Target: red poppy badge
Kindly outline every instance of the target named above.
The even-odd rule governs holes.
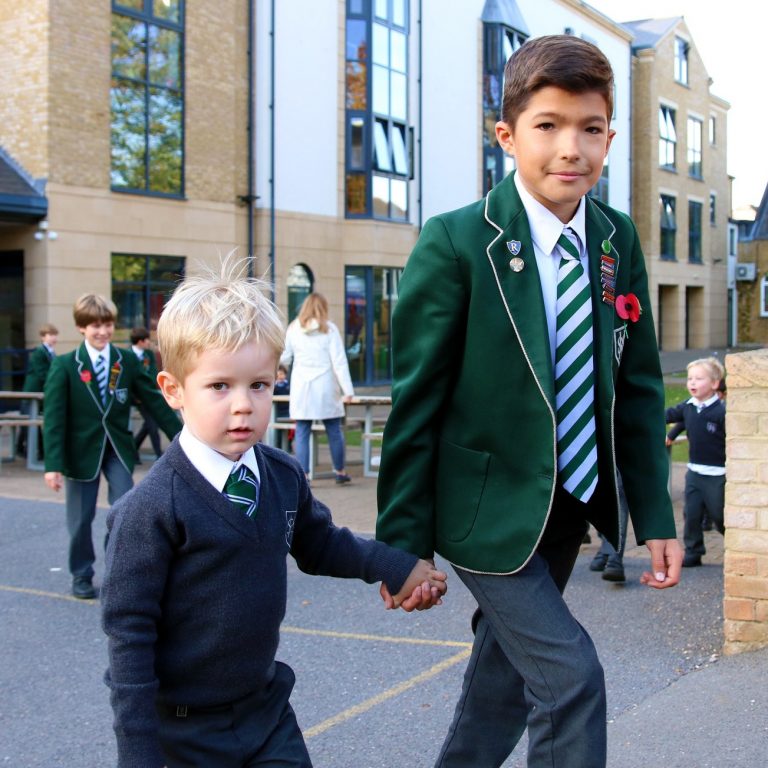
[[[642,312],[642,308],[636,295],[630,292],[629,294],[616,296],[615,303],[616,311],[619,317],[624,320],[629,320],[634,323],[638,321]]]
[[[80,372],[80,377],[82,382],[86,384],[90,383],[90,382],[92,378],[90,371],[86,370]]]

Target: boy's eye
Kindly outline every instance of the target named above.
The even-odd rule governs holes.
[[[602,133],[602,128],[598,126],[591,126],[586,129],[588,133],[595,135],[598,135]]]
[[[210,385],[210,386],[213,390],[217,391],[221,391],[225,389],[227,385],[225,383],[221,382],[216,382]]]
[[[263,390],[269,387],[268,383],[260,381],[251,383],[251,388],[257,391]]]
[[[550,122],[543,122],[537,125],[537,126],[540,130],[544,130],[544,131],[553,129],[554,128],[554,124]]]

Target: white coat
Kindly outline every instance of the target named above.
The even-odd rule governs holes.
[[[307,327],[303,327],[295,319],[287,328],[285,349],[280,362],[287,365],[291,364],[289,415],[293,419],[302,420],[325,419],[343,417],[344,412],[343,396],[353,395],[354,391],[343,343],[337,326],[329,321],[327,333],[322,333],[316,320],[312,320]]]

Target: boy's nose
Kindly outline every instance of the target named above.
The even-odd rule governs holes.
[[[563,158],[574,159],[579,157],[581,153],[580,151],[578,131],[572,130],[563,130],[560,134],[559,150]]]
[[[252,411],[252,403],[247,391],[237,389],[232,401],[232,410],[239,413]]]

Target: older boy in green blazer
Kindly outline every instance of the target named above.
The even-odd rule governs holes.
[[[46,413],[44,422],[45,456],[45,483],[56,492],[65,484],[67,524],[70,537],[69,566],[73,578],[72,591],[76,598],[87,599],[96,597],[92,582],[95,557],[91,532],[92,523],[95,516],[100,474],[105,474],[109,487],[108,503],[112,504],[133,486],[132,474],[136,459],[134,440],[129,427],[130,406],[133,397],[144,402],[170,440],[181,428],[181,424],[135,356],[110,344],[117,312],[115,305],[103,296],[87,294],[78,299],[74,306],[74,323],[85,338],[77,349],[54,359],[45,384]]]
[[[507,62],[502,119],[495,127],[500,145],[516,159],[517,168],[481,201],[428,221],[406,266],[393,319],[394,363],[393,407],[385,431],[379,486],[378,538],[429,559],[436,551],[448,559],[476,598],[475,641],[457,711],[436,765],[484,768],[501,765],[528,727],[530,767],[603,768],[606,758],[606,711],[603,672],[591,640],[561,598],[589,520],[617,546],[621,534],[615,472],[621,472],[637,539],[650,549],[653,570],[640,580],[654,588],[676,585],[682,560],[667,490],[663,390],[644,262],[635,227],[627,216],[585,196],[598,179],[612,139],[613,72],[605,56],[593,45],[575,37],[557,35],[527,41]],[[496,392],[476,372],[493,370]]]
[[[157,382],[158,369],[155,354],[151,346],[150,331],[143,327],[136,327],[131,332],[130,337],[131,345],[130,350],[135,355],[141,366],[153,382]],[[160,458],[162,451],[158,425],[149,411],[140,400],[134,400],[133,404],[141,415],[143,422],[139,430],[134,436],[135,446],[138,454],[145,439],[148,435],[156,458]]]

